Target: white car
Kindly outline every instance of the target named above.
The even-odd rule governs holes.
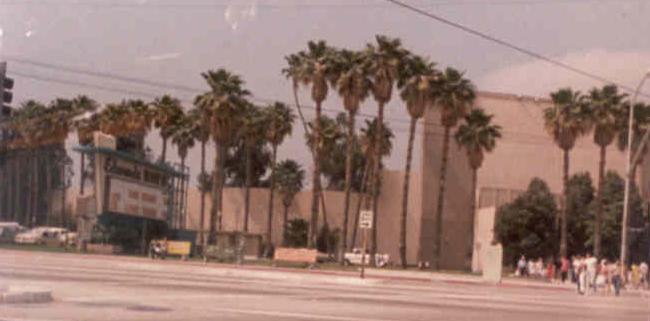
[[[25,231],[25,228],[20,225],[19,223],[15,222],[0,222],[0,242],[13,242],[16,235],[20,233]]]
[[[58,240],[60,235],[68,232],[66,228],[50,227],[37,227],[22,233],[17,234],[15,238],[15,243],[22,244],[44,244],[46,240],[50,240],[53,239]]]
[[[344,260],[345,264],[350,265],[361,265],[362,259],[362,253],[361,249],[356,248],[351,252],[345,253]],[[383,254],[377,253],[375,256],[375,267],[382,267],[386,266],[389,262],[390,258],[388,254]],[[365,260],[364,258],[365,265],[369,265],[370,259],[370,253],[366,250]]]

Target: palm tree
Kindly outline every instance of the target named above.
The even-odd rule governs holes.
[[[373,96],[378,105],[377,123],[383,125],[384,111],[384,106],[391,100],[393,87],[398,75],[398,70],[403,62],[404,58],[408,56],[408,51],[403,48],[400,39],[378,35],[376,38],[377,45],[368,44],[364,53],[372,83],[371,87]],[[372,162],[374,177],[372,187],[372,205],[373,217],[371,259],[374,263],[374,258],[377,248],[377,220],[379,187],[381,174],[380,169],[381,150],[376,148]],[[376,147],[380,145],[383,131],[377,130],[374,138]]]
[[[282,197],[283,211],[283,244],[286,244],[286,236],[288,217],[288,210],[296,194],[303,188],[303,184],[305,173],[304,171],[298,163],[292,160],[284,160],[276,165],[276,168],[273,172],[275,177],[273,179],[277,184],[278,191]]]
[[[626,95],[618,93],[618,88],[614,85],[606,85],[601,89],[595,88],[591,90],[587,98],[588,104],[588,113],[590,117],[589,125],[593,128],[594,134],[594,141],[600,148],[599,176],[598,189],[596,199],[596,211],[594,229],[594,256],[599,257],[601,253],[601,226],[603,210],[603,198],[604,176],[606,161],[606,149],[613,141],[619,131],[618,120],[622,111],[621,106]]]
[[[196,140],[201,143],[201,168],[200,177],[206,178],[210,176],[206,172],[205,168],[206,150],[206,145],[210,138],[210,107],[202,104],[195,103],[195,107],[187,113],[194,119],[194,123],[196,127]],[[200,232],[199,237],[199,244],[205,245],[204,229],[205,213],[205,194],[212,189],[211,183],[208,189],[200,188],[201,197],[200,206],[200,217],[199,228]]]
[[[196,119],[194,119],[190,116],[183,116],[182,113],[172,128],[167,129],[171,136],[173,144],[177,146],[179,156],[181,159],[181,170],[185,171],[185,163],[188,152],[195,144],[196,132],[197,128],[195,124]],[[183,217],[179,217],[179,228],[184,228],[184,221]],[[181,191],[181,208],[183,208],[183,199],[184,191]]]
[[[295,121],[295,116],[290,108],[285,104],[281,102],[276,102],[264,109],[265,117],[265,123],[269,125],[266,131],[266,138],[272,146],[272,159],[269,192],[270,190],[268,209],[267,232],[267,238],[268,242],[272,242],[272,228],[273,212],[275,183],[275,172],[277,165],[277,148],[284,140],[284,139],[292,134],[294,119]]]
[[[266,123],[260,108],[248,102],[240,117],[242,117],[241,121],[240,134],[243,141],[245,156],[245,193],[244,216],[244,223],[243,228],[244,232],[248,232],[250,209],[250,190],[252,183],[252,167],[253,163],[252,156],[253,148],[257,147],[265,137]]]
[[[173,133],[172,131],[177,122],[183,117],[183,110],[179,100],[169,95],[164,95],[164,96],[156,98],[152,104],[154,117],[154,127],[160,130],[160,135],[162,139],[162,150],[160,159],[163,164],[166,160],[167,142]]]
[[[317,121],[321,118],[322,110],[322,103],[326,99],[329,88],[328,82],[332,82],[335,78],[335,74],[332,67],[333,49],[328,46],[325,41],[321,41],[315,42],[310,40],[307,51],[301,51],[286,57],[289,66],[283,70],[283,73],[292,79],[295,90],[300,82],[304,85],[311,85],[311,98],[316,103],[315,115]],[[314,166],[312,178],[312,196],[309,247],[314,247],[316,242],[319,208],[319,200],[321,196],[321,170],[320,166],[321,152],[317,146],[312,152]],[[315,121],[314,133],[316,141],[320,141],[320,122]]]
[[[563,152],[564,157],[563,172],[563,185],[564,205],[568,196],[567,186],[569,177],[569,156],[570,152],[574,146],[577,138],[585,134],[588,130],[587,126],[584,99],[580,92],[568,88],[564,88],[550,94],[554,105],[544,109],[544,120],[546,130]],[[560,257],[566,257],[567,253],[567,227],[566,206],[563,205],[560,215],[561,226],[560,231]]]
[[[441,111],[441,122],[444,128],[444,133],[438,195],[437,203],[436,222],[436,240],[434,248],[434,260],[432,267],[436,269],[440,268],[440,259],[442,243],[442,231],[446,183],[446,175],[448,159],[451,129],[467,114],[475,98],[475,92],[474,87],[470,81],[464,77],[463,73],[449,67],[443,72],[437,104]]]
[[[407,245],[406,241],[407,227],[406,227],[408,208],[408,202],[411,166],[415,133],[417,122],[423,115],[426,109],[432,105],[436,97],[436,83],[439,79],[438,71],[435,69],[435,65],[418,56],[410,55],[401,69],[398,81],[398,87],[401,90],[400,95],[405,104],[410,117],[409,136],[407,151],[405,172],[402,199],[402,208],[400,224],[400,236],[399,251],[401,264],[404,269],[407,265],[406,252]]]
[[[118,104],[109,104],[102,111],[100,115],[100,130],[105,133],[115,136],[118,140],[118,148],[120,148],[120,139],[122,142],[122,148],[134,153],[140,156],[144,156],[144,139],[150,128],[153,119],[153,115],[147,104],[140,100],[125,100]]]
[[[365,182],[363,183],[362,190],[365,191],[364,197],[367,205],[369,198],[377,196],[370,193],[378,193],[379,189],[372,188],[373,181],[375,180],[374,162],[377,149],[379,149],[380,158],[378,158],[380,162],[382,158],[391,154],[392,150],[392,140],[394,136],[392,131],[385,122],[383,126],[378,126],[376,117],[372,121],[365,119],[365,127],[361,127],[359,141],[363,153],[368,160],[366,164]],[[351,243],[353,246],[356,242],[357,236],[357,230],[362,200],[359,200],[358,207],[355,214],[354,226]],[[375,139],[377,131],[379,127],[381,127],[382,132],[380,134],[381,138],[379,148],[376,147]],[[377,172],[381,170],[383,164],[379,164]]]
[[[347,122],[348,128],[346,149],[345,172],[345,187],[344,210],[342,234],[342,244],[341,249],[347,249],[347,241],[349,216],[350,198],[352,183],[352,172],[355,135],[355,117],[361,103],[368,97],[371,83],[368,74],[367,65],[364,60],[364,56],[362,52],[351,51],[347,50],[339,50],[336,55],[335,69],[338,74],[338,79],[335,84],[336,89],[343,100],[344,107],[348,113]],[[339,255],[340,262],[343,263],[343,255]]]
[[[471,270],[471,264],[474,240],[474,231],[476,208],[477,172],[481,166],[486,152],[490,152],[495,148],[497,139],[501,138],[501,126],[492,123],[493,115],[487,115],[484,110],[480,108],[476,108],[464,117],[464,123],[460,125],[455,135],[455,139],[459,146],[463,147],[467,154],[470,168],[472,169],[472,198],[471,196],[470,230],[468,234],[470,240],[466,255],[466,267]]]
[[[209,91],[197,97],[196,104],[202,106],[209,106],[210,112],[210,130],[215,143],[216,156],[214,162],[214,169],[212,195],[212,207],[210,213],[210,227],[209,242],[213,244],[216,240],[216,226],[218,217],[218,213],[221,206],[222,193],[224,180],[224,165],[227,149],[232,143],[235,137],[236,131],[240,125],[240,114],[245,104],[244,98],[250,94],[249,90],[244,89],[244,82],[241,77],[230,72],[224,69],[219,69],[215,71],[211,70],[201,74],[210,87]]]

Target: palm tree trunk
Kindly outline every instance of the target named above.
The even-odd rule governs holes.
[[[352,235],[349,250],[352,251],[356,244],[358,228],[360,216],[361,209],[362,205],[367,198],[366,193],[368,189],[368,185],[371,180],[371,165],[367,163],[365,167],[362,179],[362,184],[359,193],[359,198],[357,203],[357,207],[355,211],[355,218],[352,231]]]
[[[472,168],[472,180],[470,208],[470,221],[469,228],[470,230],[468,234],[469,238],[468,246],[466,256],[466,269],[471,272],[472,263],[472,259],[474,248],[474,241],[475,243],[474,235],[474,231],[476,219],[476,214],[477,208],[476,203],[477,181],[477,174],[478,168]]]
[[[53,155],[52,150],[48,148],[48,152],[46,154],[46,162],[44,167],[45,173],[45,195],[44,199],[47,206],[45,213],[46,217],[45,218],[45,224],[49,226],[53,215],[53,210],[51,194],[52,177],[51,172],[52,164],[57,162],[52,157]]]
[[[432,267],[435,269],[440,269],[440,261],[442,242],[442,235],[443,231],[442,227],[443,223],[444,197],[446,186],[446,174],[448,158],[451,127],[445,127],[444,134],[441,168],[440,169],[440,174],[438,196],[436,220],[436,240],[434,248],[434,254]]]
[[[204,225],[205,207],[205,198],[206,192],[202,187],[201,189],[200,212],[200,216],[199,231],[200,229],[199,238],[199,244],[205,245]],[[202,177],[205,177],[206,172],[205,169],[206,145],[206,140],[201,143],[201,171]]]
[[[166,137],[162,137],[162,145],[161,160],[163,163],[167,160],[166,159],[167,144],[168,138]]]
[[[212,202],[210,212],[210,222],[208,242],[210,244],[214,244],[216,241],[216,236],[217,224],[220,200],[221,195],[220,190],[220,181],[221,173],[223,169],[221,168],[223,155],[223,149],[219,143],[215,143],[215,149],[216,153],[214,163],[213,179],[212,190],[211,194]]]
[[[402,210],[400,224],[400,240],[399,249],[401,265],[404,270],[407,266],[406,250],[407,248],[407,226],[408,204],[410,177],[415,131],[417,123],[417,118],[411,117],[409,129],[409,137],[408,141],[406,162],[402,198]]]
[[[347,138],[345,178],[345,187],[344,210],[341,249],[345,250],[347,247],[348,223],[349,219],[349,212],[351,191],[352,173],[352,166],[354,147],[355,123],[355,112],[350,111],[349,114],[348,134]],[[339,255],[339,260],[342,265],[344,262],[344,255]]]
[[[606,160],[606,146],[601,146],[600,152],[599,173],[598,190],[597,194],[596,207],[596,212],[594,228],[594,257],[600,257],[601,251],[601,226],[603,207],[603,198],[604,176]]]
[[[375,161],[373,164],[374,181],[372,185],[372,195],[371,193],[372,201],[372,244],[370,250],[370,262],[374,267],[375,259],[375,255],[377,252],[377,223],[377,219],[379,208],[379,196],[380,190],[379,185],[381,181],[381,156],[382,148],[381,144],[384,131],[384,106],[385,104],[382,100],[379,104],[379,110],[377,113],[377,127],[375,133]]]
[[[283,203],[283,222],[282,227],[283,225],[283,230],[282,244],[286,246],[287,244],[286,235],[287,237],[288,219],[288,215],[289,207],[290,205],[286,203]]]
[[[62,173],[62,186],[61,211],[61,221],[62,225],[68,229],[70,229],[68,218],[66,214],[66,205],[67,189],[68,187],[66,183],[66,172],[65,168],[63,168]]]
[[[251,157],[252,151],[251,152],[252,147],[245,143],[245,194],[244,214],[243,231],[248,232],[249,219],[250,207],[250,192],[252,176],[252,161]]]
[[[318,226],[319,206],[320,190],[321,186],[320,177],[321,173],[320,164],[320,122],[322,109],[321,108],[321,102],[316,102],[316,120],[314,123],[314,150],[313,155],[314,167],[312,181],[312,197],[311,212],[310,233],[308,246],[313,249],[316,245],[317,232]]]
[[[270,180],[269,199],[268,207],[267,234],[267,239],[269,243],[272,243],[272,237],[273,215],[274,200],[275,178],[275,170],[277,162],[277,150],[278,146],[275,144],[273,144],[272,149],[272,159]]]
[[[185,204],[185,181],[182,177],[181,180],[180,189],[179,210],[180,208],[179,215],[180,213],[179,222],[179,229],[184,229],[185,227],[185,210],[184,212]],[[184,157],[181,157],[181,171],[184,172],[185,170],[185,166],[186,156],[182,156]]]
[[[218,218],[219,229],[221,230],[223,228],[222,224],[223,218],[223,191],[225,184],[225,164],[227,157],[228,150],[228,146],[221,146],[221,150],[220,150],[222,157],[220,158],[220,162],[219,166],[220,170],[219,173],[219,177],[217,178],[219,186],[219,199],[218,210],[221,214]]]
[[[80,172],[80,182],[79,195],[82,196],[84,195],[85,179],[85,153],[81,153]]]
[[[565,149],[563,152],[564,161],[563,166],[563,196],[561,212],[560,245],[560,258],[563,258],[567,256],[567,236],[568,231],[567,216],[568,188],[569,170],[570,160],[569,153],[570,153],[569,149]]]

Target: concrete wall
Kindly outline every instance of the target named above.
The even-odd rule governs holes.
[[[486,208],[482,208],[477,210],[474,228],[475,241],[474,244],[472,260],[472,272],[483,272],[484,260],[486,254],[486,250],[493,240],[494,230],[494,226],[496,215],[496,207],[490,207]]]
[[[396,263],[399,257],[399,233],[403,180],[403,171],[384,171],[384,187],[380,196],[379,212],[377,225],[378,231],[378,250],[383,253],[388,253]],[[224,193],[223,218],[222,222],[224,231],[243,230],[244,198],[244,189],[238,188],[225,188]],[[418,211],[421,201],[419,190],[420,175],[416,172],[412,176],[409,201],[409,214],[407,224],[407,244],[408,258],[412,263],[416,259],[418,228]],[[251,204],[249,224],[249,232],[265,234],[268,220],[267,214],[269,191],[264,188],[252,188],[251,193]],[[327,219],[331,228],[341,228],[343,221],[343,211],[344,193],[337,191],[325,191]],[[306,190],[297,194],[289,210],[289,219],[296,218],[310,219],[311,201],[311,190]],[[188,196],[188,229],[199,230],[200,220],[200,192],[195,188],[191,186]],[[280,244],[283,234],[282,229],[283,207],[280,198],[276,195],[274,204],[273,225],[273,240],[276,244]],[[351,202],[349,225],[348,244],[350,244],[354,226],[354,215],[359,199],[358,195],[353,194]],[[204,230],[208,229],[211,200],[207,194],[204,224]],[[323,224],[323,210],[321,206],[319,226]],[[361,243],[358,237],[357,244]]]

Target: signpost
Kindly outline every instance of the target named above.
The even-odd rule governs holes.
[[[372,228],[373,224],[373,212],[369,210],[364,210],[360,212],[359,227],[361,229],[364,231],[363,235],[361,265],[361,269],[360,276],[362,279],[364,278],[366,253],[368,235],[368,231]]]

